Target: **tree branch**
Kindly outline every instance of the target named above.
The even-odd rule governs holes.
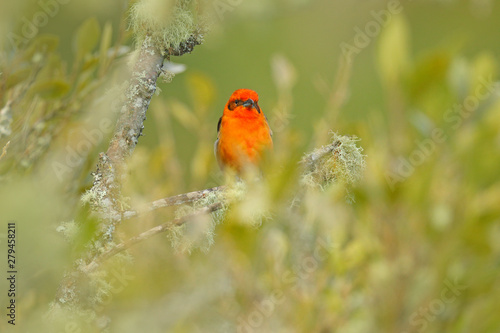
[[[123,214],[123,219],[127,219],[135,217],[143,213],[149,212],[160,208],[179,205],[199,200],[206,197],[209,194],[215,192],[222,192],[226,190],[227,186],[219,186],[217,187],[210,188],[202,190],[190,192],[169,197],[157,200],[150,203],[144,207],[136,211],[125,211]]]
[[[8,147],[9,147],[10,143],[10,141],[8,141],[4,147],[3,146],[2,152],[0,156],[0,160],[6,155]]]
[[[148,230],[114,247],[103,253],[82,269],[83,273],[89,273],[98,268],[101,263],[115,255],[126,250],[132,246],[148,239],[173,227],[181,226],[193,218],[200,215],[208,214],[220,209],[224,206],[221,202],[217,202],[206,207],[200,209],[194,213],[184,216],[162,224]]]
[[[122,220],[123,212],[121,207],[120,198],[121,179],[126,165],[126,160],[133,152],[142,133],[147,110],[151,100],[156,90],[156,81],[161,73],[164,59],[172,55],[180,56],[193,50],[194,46],[201,44],[202,37],[201,32],[197,31],[185,41],[181,43],[178,48],[169,48],[166,53],[154,47],[149,37],[145,38],[137,57],[137,61],[133,69],[132,77],[127,90],[124,103],[120,111],[120,115],[117,121],[115,132],[106,153],[100,153],[96,172],[94,174],[94,184],[90,191],[93,199],[92,204],[93,208],[97,211],[101,220],[100,230],[104,233],[107,239],[112,239],[115,224]]]
[[[120,111],[120,115],[117,121],[115,132],[106,153],[100,153],[96,172],[94,174],[94,184],[90,191],[94,193],[93,207],[98,213],[102,221],[101,230],[107,234],[107,238],[111,239],[114,224],[121,220],[121,209],[119,203],[121,176],[125,165],[125,161],[133,152],[144,127],[143,123],[146,118],[146,112],[152,97],[156,89],[156,81],[160,74],[164,58],[160,51],[150,46],[147,37],[141,47],[126,94],[124,103]]]

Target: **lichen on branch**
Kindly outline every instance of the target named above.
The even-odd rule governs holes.
[[[324,189],[333,183],[343,183],[346,187],[346,191],[351,186],[355,185],[361,178],[365,167],[365,156],[361,147],[355,143],[360,140],[355,137],[344,136],[333,133],[329,144],[315,149],[303,157],[302,162],[305,169],[302,178],[302,183],[307,186]]]
[[[197,22],[197,15],[196,11],[197,1],[189,0],[144,0],[137,3],[132,7],[131,14],[131,26],[134,32],[137,44],[142,45],[145,40],[149,39],[148,44],[158,49],[163,56],[174,55],[179,55],[190,52],[195,45],[201,43],[198,37],[193,38],[193,32],[201,30]]]

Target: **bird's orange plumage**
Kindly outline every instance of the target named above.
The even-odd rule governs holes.
[[[218,135],[215,145],[215,154],[222,169],[229,168],[240,174],[246,169],[258,166],[259,163],[265,150],[272,149],[273,144],[272,139],[272,132],[269,126],[266,118],[258,104],[258,96],[255,91],[247,89],[237,89],[231,96],[224,109],[223,116],[219,119],[218,130]]]

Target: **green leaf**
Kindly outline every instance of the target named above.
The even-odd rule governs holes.
[[[87,71],[95,69],[99,62],[99,59],[96,57],[89,57],[91,58],[86,58],[86,59],[82,67],[82,71]]]
[[[435,95],[439,88],[443,88],[446,87],[449,69],[452,61],[452,55],[446,52],[440,51],[435,51],[420,58],[413,66],[412,72],[409,76],[408,81],[409,86],[408,90],[410,98],[414,101],[421,100],[423,96],[429,93]]]
[[[19,69],[15,72],[9,75],[6,80],[6,88],[8,89],[26,80],[29,76],[31,72],[31,68],[27,67],[22,67],[24,68]]]
[[[68,83],[62,80],[55,79],[55,80],[48,81],[37,83],[31,88],[31,94],[37,94],[41,97],[45,99],[57,99],[61,98],[68,93],[70,87]]]
[[[45,65],[44,69],[43,67],[38,77],[38,78],[42,77],[44,71],[47,75],[47,79],[49,77],[64,77],[66,76],[66,72],[65,65],[61,57],[58,53],[53,53],[49,55],[48,56]]]
[[[93,87],[97,84],[98,86],[99,82],[98,81],[94,79],[94,77],[93,72],[87,71],[88,72],[84,72],[79,76],[77,84],[76,91],[79,94],[84,95],[89,91],[89,87]]]
[[[188,88],[188,90],[191,94],[191,99],[194,103],[195,108],[194,109],[201,117],[201,113],[206,112],[213,103],[215,99],[215,86],[211,78],[206,75],[202,73],[192,72],[187,76],[186,81]]]
[[[381,33],[378,45],[378,64],[382,80],[387,83],[396,83],[405,70],[409,61],[409,30],[407,22],[403,15],[398,15],[393,17],[386,27]]]
[[[189,110],[189,109],[185,104],[180,102],[176,100],[172,100],[170,104],[171,108],[170,107],[171,114],[177,121],[187,129],[194,130],[199,129],[199,121],[195,114]]]
[[[92,51],[96,46],[99,40],[100,34],[100,27],[97,18],[93,17],[86,20],[78,29],[76,33],[75,38],[74,50],[78,58],[82,59],[81,58]]]
[[[103,73],[102,72],[107,65],[108,61],[108,57],[107,53],[111,45],[112,37],[112,26],[110,22],[107,22],[104,27],[101,39],[99,55],[100,63],[100,67],[99,71],[101,75]]]

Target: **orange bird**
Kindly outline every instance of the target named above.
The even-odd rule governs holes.
[[[246,170],[257,167],[265,151],[273,148],[272,136],[272,132],[268,124],[267,119],[258,105],[258,96],[255,91],[248,89],[238,89],[231,96],[224,109],[223,114],[218,123],[217,128],[218,135],[214,147],[216,158],[222,170],[228,168],[235,171],[240,174]]]

